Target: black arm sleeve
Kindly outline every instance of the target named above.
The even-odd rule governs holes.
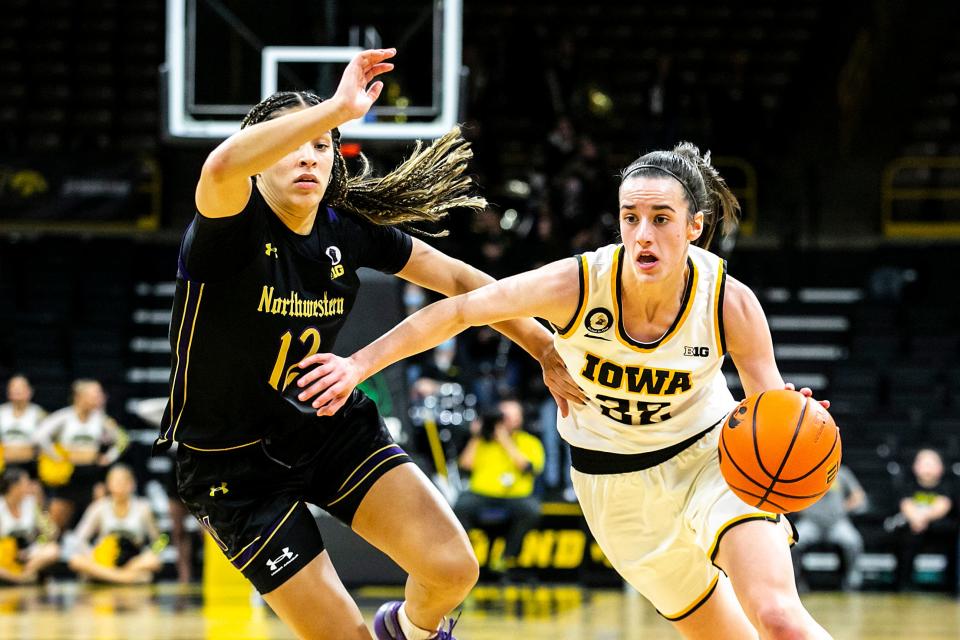
[[[245,266],[254,257],[261,235],[261,226],[264,222],[263,209],[266,205],[255,186],[247,206],[238,214],[223,218],[209,218],[197,213],[185,233],[180,247],[179,266],[181,278],[198,281],[212,281],[225,279]]]

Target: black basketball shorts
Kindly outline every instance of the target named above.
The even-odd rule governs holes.
[[[182,444],[177,449],[177,474],[179,495],[193,515],[210,534],[230,561],[263,594],[273,591],[323,551],[324,545],[315,520],[307,507],[307,503],[319,506],[349,526],[363,498],[378,479],[391,469],[410,460],[409,456],[394,442],[371,400],[359,393],[334,427],[335,432],[323,441],[316,451],[292,465],[284,464],[283,446],[274,447],[263,441],[242,448],[218,452],[196,451]]]

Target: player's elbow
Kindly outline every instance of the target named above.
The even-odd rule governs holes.
[[[216,183],[222,182],[229,178],[232,172],[232,169],[228,151],[221,148],[217,148],[208,156],[203,165],[201,171],[201,180],[207,180]]]

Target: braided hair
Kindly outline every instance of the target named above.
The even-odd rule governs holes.
[[[684,196],[689,208],[691,218],[698,210],[704,214],[704,229],[695,244],[703,248],[708,248],[719,226],[722,237],[729,235],[738,227],[740,206],[736,197],[711,163],[711,155],[709,151],[702,155],[698,147],[689,142],[682,142],[670,150],[660,150],[647,153],[630,164],[621,174],[621,185],[627,178],[644,177],[662,177],[666,174],[678,180],[684,190]]]
[[[341,135],[337,128],[331,129],[334,151],[332,172],[322,203],[357,215],[377,225],[402,225],[419,234],[434,236],[445,235],[446,231],[434,233],[410,227],[410,223],[424,222],[435,223],[440,221],[453,209],[460,207],[479,211],[487,207],[486,199],[470,194],[474,183],[464,172],[472,155],[469,143],[461,135],[458,126],[426,147],[418,140],[411,156],[384,177],[372,177],[369,162],[364,155],[360,155],[361,169],[358,175],[350,175],[340,148]],[[314,106],[323,99],[308,91],[283,91],[275,93],[252,108],[242,121],[241,129],[268,120],[279,112],[289,108]]]

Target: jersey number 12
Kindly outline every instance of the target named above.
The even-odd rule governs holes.
[[[298,367],[300,361],[317,353],[321,343],[320,331],[314,327],[308,327],[299,335],[299,340],[303,345],[308,345],[307,353],[287,367],[288,354],[292,340],[292,334],[289,330],[281,336],[279,349],[269,381],[270,387],[282,392],[299,376],[301,372]]]

